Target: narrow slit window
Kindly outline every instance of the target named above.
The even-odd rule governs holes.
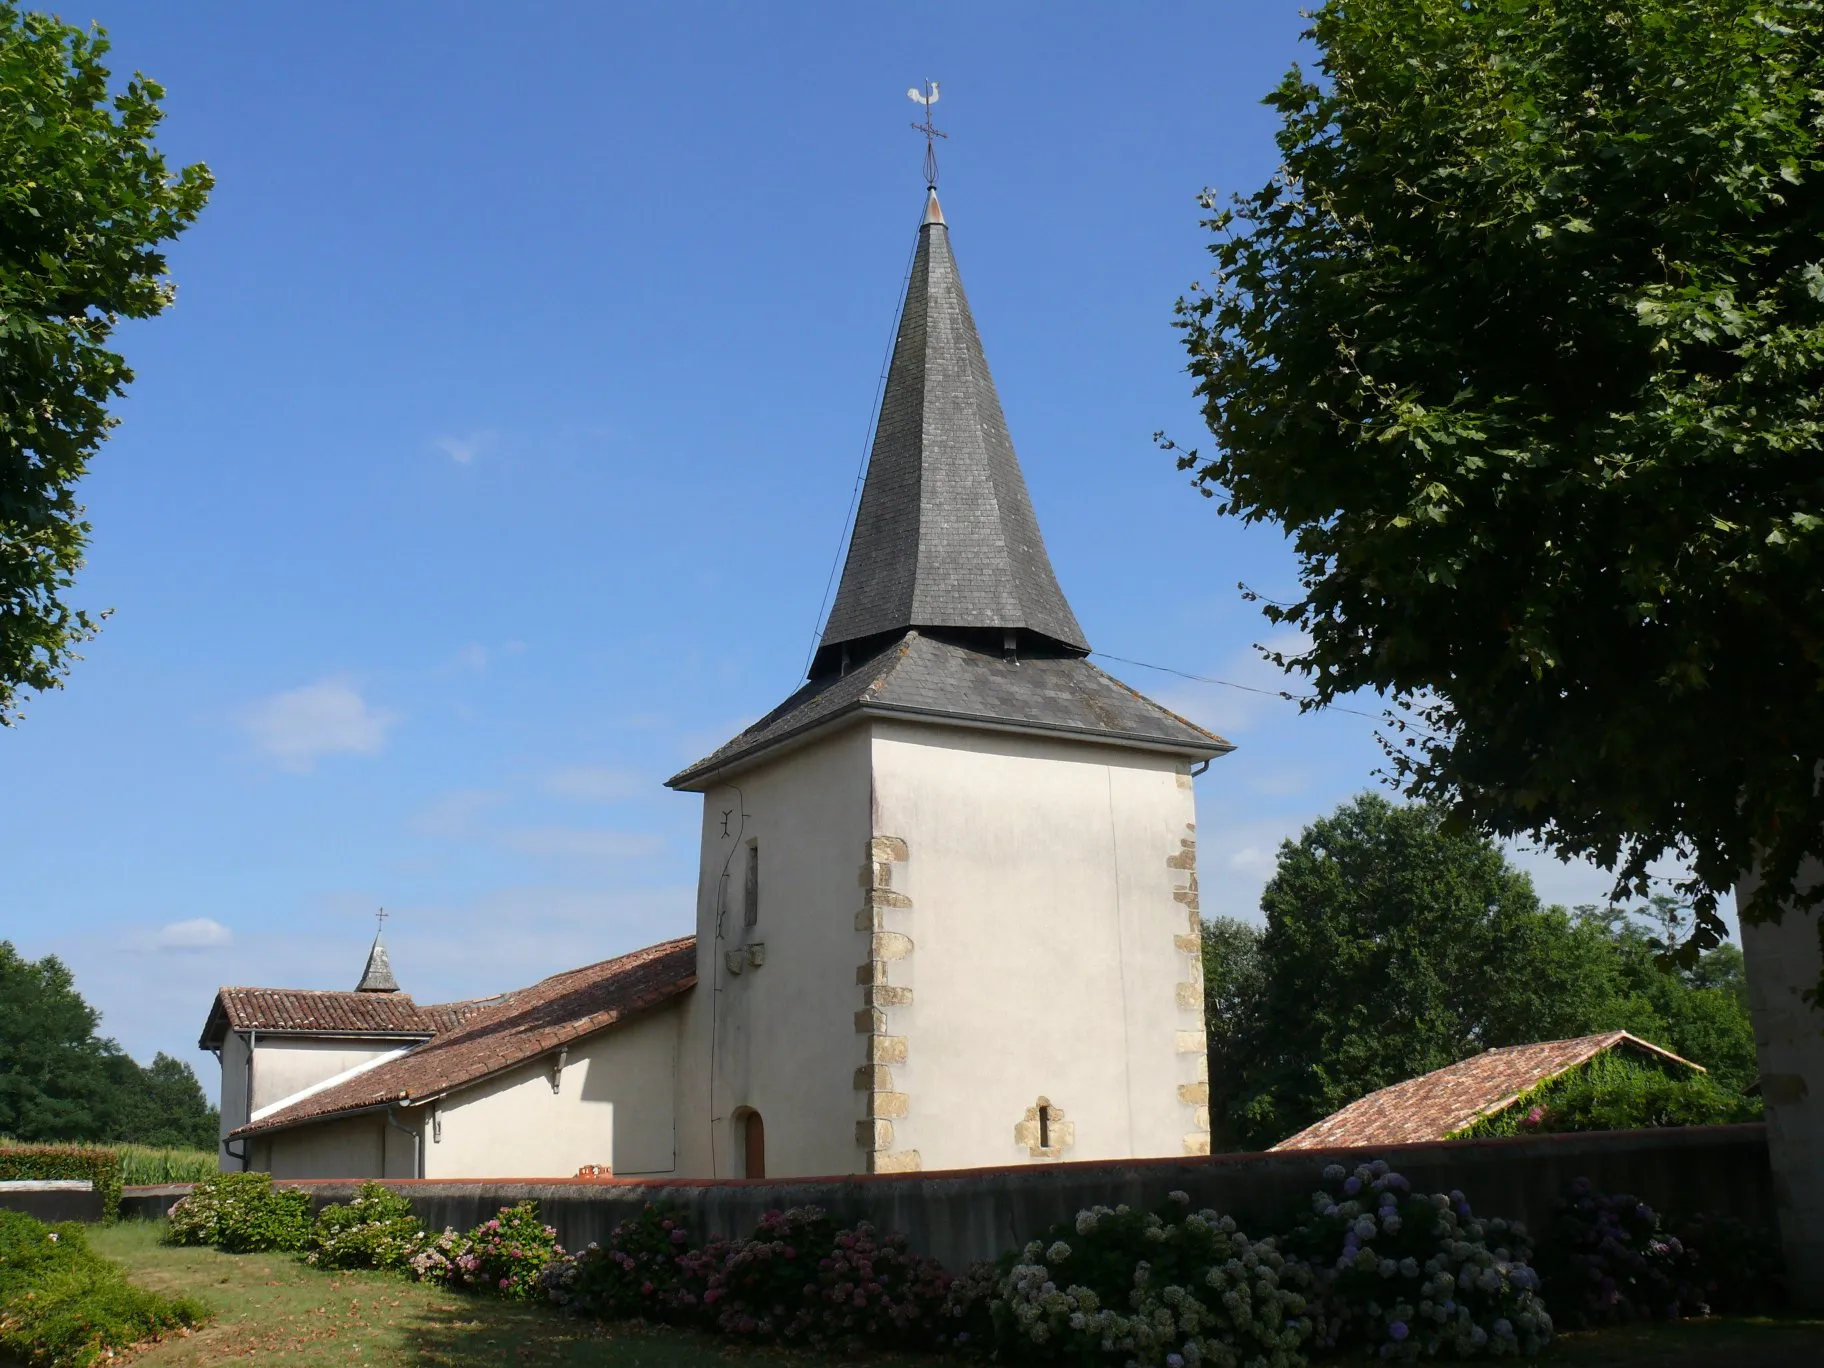
[[[1043,1149],[1051,1146],[1050,1106],[1039,1106],[1038,1111],[1038,1121],[1039,1147]]]
[[[749,927],[757,926],[759,899],[759,858],[757,841],[749,841],[746,855],[743,909],[743,925]]]

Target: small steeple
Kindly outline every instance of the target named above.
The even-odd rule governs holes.
[[[388,954],[383,943],[383,927],[376,932],[362,977],[355,990],[357,992],[388,993],[399,992],[399,987],[391,970]],[[382,908],[377,914],[377,919],[382,923],[387,915]]]
[[[840,660],[913,628],[979,637],[997,652],[1004,641],[1065,655],[1086,655],[1090,649],[1049,560],[950,246],[948,226],[933,187],[928,193],[864,486],[840,584],[813,663],[813,677],[838,668]]]

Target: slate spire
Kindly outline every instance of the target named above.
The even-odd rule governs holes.
[[[399,992],[399,987],[391,970],[388,954],[381,933],[377,932],[371,947],[363,975],[355,990],[356,992],[389,993]]]
[[[1022,649],[1083,656],[1090,648],[1058,584],[1043,541],[951,250],[946,223],[934,189],[929,191],[868,469],[841,581],[811,670],[814,676],[836,667],[848,647],[857,652],[910,628],[974,638],[998,650],[1009,633]]]

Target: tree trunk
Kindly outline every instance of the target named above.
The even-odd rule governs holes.
[[[1800,993],[1818,984],[1821,965],[1817,913],[1789,910],[1780,923],[1741,927],[1749,999],[1764,1101],[1776,1207],[1795,1307],[1811,1311],[1824,1310],[1824,1011],[1805,1002]],[[1759,880],[1751,873],[1737,885],[1737,909],[1746,906]],[[1824,878],[1824,865],[1814,861],[1802,878]]]

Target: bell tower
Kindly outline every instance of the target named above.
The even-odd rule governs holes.
[[[680,1046],[680,1173],[740,1177],[758,1161],[769,1176],[908,1171],[1209,1152],[1192,774],[1233,747],[1099,670],[1048,556],[952,252],[949,227],[934,187],[928,190],[865,482],[837,594],[804,686],[736,738],[667,783],[704,796],[698,911],[699,984]]]

